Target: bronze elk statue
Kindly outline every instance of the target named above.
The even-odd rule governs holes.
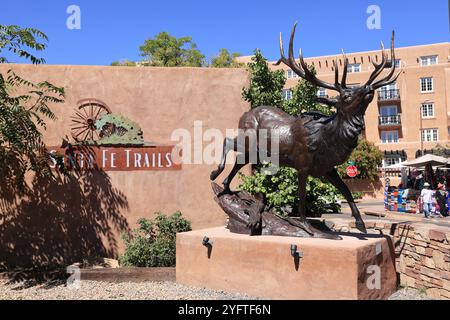
[[[299,62],[294,59],[293,45],[296,26],[295,23],[290,39],[288,59],[285,57],[281,32],[280,35],[280,46],[281,58],[275,65],[283,63],[289,67],[301,78],[319,87],[338,92],[337,96],[333,98],[318,97],[317,102],[333,107],[336,111],[334,115],[329,117],[317,112],[311,112],[303,114],[297,117],[289,115],[279,108],[271,106],[261,106],[244,113],[239,122],[239,131],[243,133],[249,130],[255,130],[258,135],[260,129],[271,130],[279,130],[279,145],[278,149],[279,165],[296,169],[298,173],[299,204],[297,225],[307,232],[312,237],[339,239],[336,235],[324,233],[311,225],[306,216],[305,202],[306,198],[306,186],[308,176],[325,178],[341,192],[349,204],[352,214],[356,221],[356,226],[361,232],[366,233],[365,224],[357,207],[350,191],[337,172],[336,167],[347,160],[358,143],[358,139],[365,126],[364,117],[367,108],[374,98],[375,91],[383,86],[394,83],[400,74],[395,74],[394,32],[392,33],[390,61],[382,43],[380,64],[373,61],[374,69],[367,82],[361,85],[347,85],[348,59],[343,51],[343,74],[340,80],[338,62],[334,61],[335,80],[333,84],[318,79],[305,62],[300,49]],[[251,143],[255,143],[258,150],[259,146],[258,140],[252,142],[245,138],[240,140],[238,135],[236,139],[226,138],[224,142],[222,158],[218,170],[212,172],[210,177],[213,182],[224,170],[227,156],[230,151],[251,150]],[[232,194],[230,190],[230,183],[241,168],[250,163],[250,157],[245,153],[245,161],[236,162],[232,170],[223,182],[224,188],[223,194]],[[254,224],[260,223],[260,217],[250,217]],[[384,69],[389,69],[388,73],[377,81]],[[266,152],[271,153],[270,143],[266,143]],[[255,164],[261,164],[258,158]],[[244,140],[245,146],[241,146]]]

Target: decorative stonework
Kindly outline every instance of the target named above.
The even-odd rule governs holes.
[[[144,145],[143,132],[141,128],[137,123],[130,120],[121,115],[115,114],[107,114],[95,122],[95,126],[100,133],[100,139],[95,143],[98,145]]]
[[[366,225],[369,233],[389,235],[393,236],[395,246],[397,271],[400,276],[400,285],[425,291],[428,296],[440,299],[450,299],[450,227],[444,227],[426,224],[410,222],[412,223],[384,222],[380,221],[374,222],[366,221]],[[346,223],[331,220],[326,222],[336,231],[345,232],[359,232],[355,227],[354,222]]]

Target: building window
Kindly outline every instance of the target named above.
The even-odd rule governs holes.
[[[288,71],[287,69],[287,77],[288,79],[299,78],[299,77],[293,70],[289,69]]]
[[[361,64],[357,63],[355,64],[349,64],[347,68],[348,73],[357,73],[361,72]]]
[[[380,115],[383,116],[393,116],[398,114],[398,111],[397,106],[393,105],[395,106],[384,106],[380,108]]]
[[[398,164],[402,162],[403,162],[401,156],[397,156],[399,157],[386,157],[384,160],[384,167],[391,166]]]
[[[382,143],[397,143],[398,141],[398,131],[381,131],[381,139]]]
[[[427,78],[422,78],[420,79],[421,85],[421,91],[422,93],[427,92],[433,92],[433,78],[431,77],[425,77]]]
[[[292,98],[292,91],[288,89],[287,90],[283,90],[283,96],[285,100],[291,100]]]
[[[436,55],[432,55],[430,56],[424,56],[420,57],[421,66],[427,66],[436,65],[438,62],[438,56]]]
[[[400,67],[401,69],[401,60],[399,59],[395,59],[395,67],[399,69]]]
[[[423,130],[422,131],[422,141],[425,142],[437,142],[438,140],[438,129],[425,129]]]
[[[422,118],[433,118],[435,117],[434,112],[434,104],[432,103],[424,103],[423,105],[422,103],[421,110]]]
[[[324,88],[319,88],[317,95],[319,97],[327,97],[327,90]]]

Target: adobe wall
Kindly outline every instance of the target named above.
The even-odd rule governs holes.
[[[21,206],[19,210],[28,210],[26,214],[14,213],[0,224],[0,242],[5,249],[10,242],[24,255],[39,255],[38,251],[29,249],[30,243],[38,242],[41,249],[46,247],[49,252],[60,250],[62,256],[93,254],[97,251],[104,255],[115,256],[123,247],[119,234],[127,228],[133,228],[138,218],[153,216],[154,212],[160,211],[169,214],[179,209],[192,223],[194,229],[218,226],[225,224],[226,217],[214,202],[209,179],[210,173],[217,165],[184,165],[181,171],[151,171],[91,173],[88,178],[73,178],[70,185],[40,181],[35,184],[35,193],[28,197],[26,206]],[[60,146],[63,137],[70,135],[71,118],[78,100],[88,98],[96,98],[106,103],[112,110],[136,122],[142,127],[145,140],[161,144],[173,144],[170,139],[174,129],[185,128],[193,135],[194,121],[203,121],[203,129],[217,128],[224,133],[226,128],[237,128],[239,118],[250,106],[241,99],[242,88],[248,85],[248,75],[245,69],[183,68],[145,68],[123,67],[0,65],[0,71],[3,75],[10,67],[18,74],[31,81],[48,81],[58,86],[64,86],[66,90],[65,104],[52,106],[58,118],[55,122],[49,121],[44,140],[48,146]],[[42,240],[44,236],[32,236],[44,232],[53,239]],[[96,247],[98,238],[102,240],[105,247]],[[21,255],[11,249],[9,258]],[[75,248],[69,241],[85,243]],[[50,261],[48,257],[38,257],[32,261],[43,260]],[[77,179],[83,180],[81,188],[77,183]],[[3,213],[10,209],[3,206]],[[3,256],[5,260],[5,251],[0,252]]]

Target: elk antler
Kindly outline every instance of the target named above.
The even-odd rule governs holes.
[[[300,49],[299,57],[300,65],[295,61],[293,49],[293,44],[297,23],[296,21],[293,28],[290,39],[289,48],[289,57],[285,58],[283,44],[282,35],[280,32],[280,49],[281,57],[275,65],[280,65],[278,64],[283,63],[289,67],[298,75],[302,78],[320,87],[336,91],[341,92],[343,87],[339,84],[338,77],[338,71],[336,66],[336,79],[335,84],[331,84],[321,80],[316,77],[309,69],[303,58],[302,50]],[[344,82],[346,78],[346,70],[344,70]]]
[[[395,51],[394,47],[395,37],[395,33],[396,32],[392,31],[391,44],[391,50],[390,48],[391,54],[390,66],[391,68],[389,74],[384,78],[372,84],[378,76],[382,73],[383,69],[385,69],[387,65],[387,57],[384,49],[384,45],[385,44],[381,43],[382,61],[380,64],[373,62],[375,69],[371,75],[366,85],[367,86],[371,84],[373,88],[375,90],[379,88],[393,83],[397,80],[401,73],[401,71],[398,72],[396,76],[392,78],[394,74],[396,69],[395,60]]]

